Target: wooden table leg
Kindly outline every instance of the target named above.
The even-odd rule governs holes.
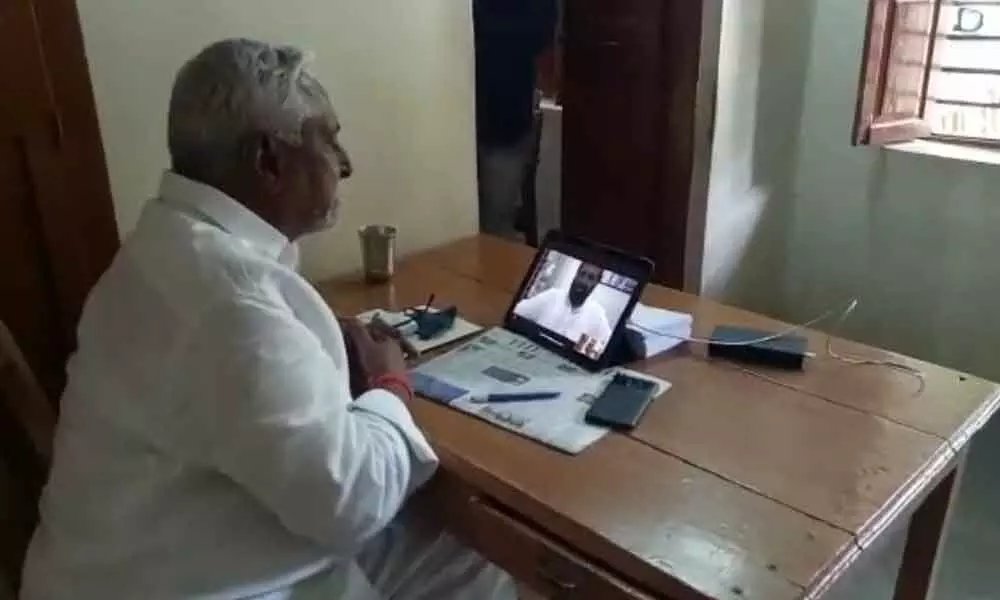
[[[944,478],[924,501],[913,516],[909,526],[903,560],[898,573],[894,600],[930,600],[933,595],[936,576],[951,514],[957,497],[965,462],[964,456],[960,463]]]

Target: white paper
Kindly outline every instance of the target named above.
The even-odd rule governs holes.
[[[499,328],[494,328],[466,344],[415,369],[413,375],[418,390],[432,398],[504,428],[573,454],[578,453],[605,435],[608,429],[585,423],[584,417],[592,402],[615,373],[621,371],[656,382],[658,396],[670,388],[668,382],[642,374],[616,369],[597,374],[588,373],[567,360],[521,336]],[[523,393],[559,390],[560,395],[557,399],[494,403],[482,403],[475,400],[491,393]],[[426,393],[428,385],[435,386],[431,394]]]
[[[686,341],[692,335],[693,323],[692,315],[644,305],[637,302],[630,318],[628,326],[642,335],[645,345],[647,358],[657,355],[678,346]]]

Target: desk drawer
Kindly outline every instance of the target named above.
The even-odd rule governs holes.
[[[469,499],[461,533],[471,545],[490,560],[501,566],[523,583],[552,600],[645,600],[650,598],[530,527],[491,506],[487,501],[475,497]]]

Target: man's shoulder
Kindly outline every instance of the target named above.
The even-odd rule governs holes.
[[[518,301],[516,306],[524,306],[531,307],[533,311],[538,311],[547,309],[554,306],[558,306],[559,296],[564,292],[557,288],[551,288],[540,292],[530,297]]]
[[[593,298],[589,298],[584,304],[585,309],[589,317],[601,319],[607,322],[607,312],[603,305],[600,302]]]
[[[226,232],[203,223],[169,218],[152,223],[141,223],[124,244],[121,252],[136,269],[135,275],[157,282],[157,289],[165,295],[174,297],[173,306],[183,307],[192,304],[213,303],[221,298],[246,295],[259,295],[288,275],[284,266],[261,255]]]
[[[556,299],[567,294],[566,290],[554,287],[538,293],[533,297],[536,298],[546,300]]]
[[[127,237],[110,266],[92,290],[85,306],[81,321],[82,328],[97,322],[103,327],[109,321],[137,327],[156,329],[155,323],[169,323],[173,329],[192,324],[213,306],[249,298],[265,301],[269,298],[280,298],[280,294],[271,292],[278,266],[255,257],[253,253],[223,242],[211,231],[180,227],[172,223],[161,226],[152,226],[141,221]]]

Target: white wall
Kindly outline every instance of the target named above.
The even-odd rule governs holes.
[[[996,258],[1000,249],[1000,168],[870,148],[849,147],[866,12],[864,1],[818,0],[807,82],[794,191],[794,212],[788,237],[787,306],[800,317],[849,294],[861,296],[861,309],[848,328],[856,337],[990,377],[1000,379],[1000,316],[996,309],[1000,285],[1000,268]]]
[[[785,235],[791,210],[789,188],[794,172],[798,139],[797,130],[803,95],[807,52],[788,50],[808,47],[809,27],[792,27],[788,23],[809,23],[813,11],[809,0],[724,0],[715,127],[713,140],[701,293],[766,312],[780,312]]]
[[[344,125],[343,139],[354,160],[356,174],[343,188],[345,204],[341,223],[336,230],[316,236],[305,245],[306,273],[319,277],[357,268],[359,256],[356,228],[364,223],[387,222],[400,226],[400,250],[407,251],[474,233],[477,227],[474,140],[473,50],[470,1],[456,0],[287,0],[278,3],[256,0],[78,0],[120,230],[131,230],[146,199],[155,193],[159,175],[168,164],[165,135],[165,116],[172,78],[181,64],[208,43],[225,37],[246,36],[299,45],[317,53],[316,73],[329,89]]]
[[[861,307],[844,328],[848,336],[993,378],[1000,378],[1000,317],[994,311],[1000,289],[1000,268],[995,257],[1000,247],[1000,168],[850,145],[867,3],[863,0],[726,0],[716,137],[713,155],[704,287],[720,298],[797,320],[812,317],[848,297],[860,296]]]

